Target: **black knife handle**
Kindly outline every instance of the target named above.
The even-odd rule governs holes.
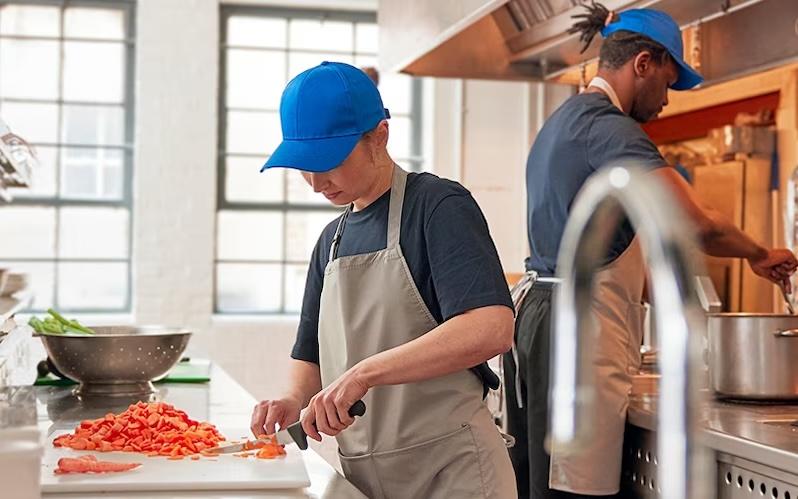
[[[305,450],[308,448],[307,435],[302,426],[300,421],[289,426],[287,430],[301,450]],[[366,405],[362,400],[358,400],[350,408],[348,412],[351,417],[362,416],[366,413]]]
[[[366,405],[362,400],[358,400],[349,408],[348,413],[351,417],[362,416],[366,413]]]

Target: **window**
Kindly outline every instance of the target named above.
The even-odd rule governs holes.
[[[33,188],[14,192],[14,202],[0,205],[0,225],[3,234],[0,246],[0,266],[28,272],[35,296],[32,312],[52,307],[71,312],[122,312],[130,310],[131,197],[132,150],[133,12],[132,3],[70,0],[3,3],[0,7],[0,114],[13,131],[31,143],[36,149],[41,168],[34,172]]]
[[[220,146],[217,227],[215,311],[219,313],[273,314],[296,313],[300,310],[309,259],[321,230],[341,212],[322,196],[314,194],[297,171],[278,169],[259,173],[260,166],[281,140],[279,105],[281,93],[288,81],[301,72],[326,60],[345,62],[361,67],[376,66],[377,46],[377,27],[374,13],[328,12],[238,7],[222,8],[221,25]],[[407,169],[419,171],[424,166],[421,145],[421,82],[404,75],[381,74],[379,87],[386,107],[391,110],[389,150],[396,161]]]

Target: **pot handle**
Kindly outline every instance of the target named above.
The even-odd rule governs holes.
[[[787,329],[785,330],[781,330],[774,332],[774,336],[781,338],[798,338],[798,329]]]

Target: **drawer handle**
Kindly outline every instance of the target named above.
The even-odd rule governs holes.
[[[788,329],[786,330],[781,330],[774,333],[775,337],[788,338],[798,338],[798,329]]]

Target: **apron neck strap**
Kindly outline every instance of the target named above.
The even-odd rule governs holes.
[[[397,165],[394,165],[391,188],[387,230],[387,249],[393,248],[399,246],[401,226],[401,219],[407,176],[407,172]]]
[[[387,243],[386,250],[399,246],[401,227],[401,218],[406,184],[407,172],[402,169],[398,165],[394,165],[393,169],[391,186],[387,230]],[[347,219],[354,206],[350,204],[341,217],[337,226],[330,248],[328,261],[331,262],[337,258],[340,243]]]
[[[353,208],[353,204],[350,204],[346,209],[342,215],[337,226],[331,245],[329,253],[328,262],[332,262],[337,257],[341,239],[346,221]]]
[[[614,106],[620,110],[625,113],[622,107],[619,99],[616,92],[609,82],[608,82],[602,77],[597,76],[592,78],[587,87],[593,87],[598,88],[604,92],[609,98]]]

